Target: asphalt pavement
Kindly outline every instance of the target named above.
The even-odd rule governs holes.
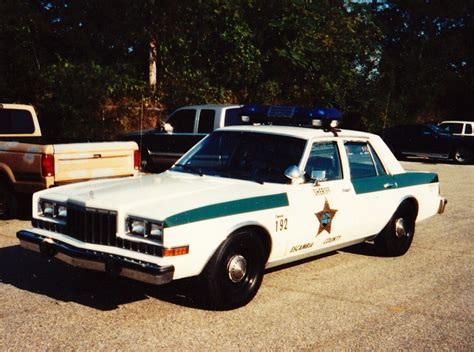
[[[226,350],[424,350],[474,351],[474,209],[474,167],[440,163],[403,162],[405,169],[435,171],[440,175],[442,193],[449,200],[445,213],[418,224],[412,246],[405,256],[394,258],[378,257],[370,244],[360,245],[268,272],[255,299],[245,307],[230,311],[209,311],[195,295],[196,286],[191,280],[160,287],[155,287],[126,280],[110,278],[101,273],[79,270],[20,248],[15,235],[18,230],[29,227],[29,221],[0,221],[0,351],[76,350],[80,351],[137,350]]]

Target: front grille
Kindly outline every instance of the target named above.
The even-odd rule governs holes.
[[[89,243],[116,246],[117,218],[117,213],[113,211],[78,207],[72,205],[68,205],[67,221],[66,230],[66,234],[81,241]]]
[[[162,256],[163,248],[159,245],[155,245],[147,243],[131,241],[123,238],[117,238],[116,234],[117,230],[117,212],[108,210],[81,207],[76,205],[68,204],[68,208],[66,225],[56,224],[51,222],[34,219],[32,221],[33,227],[64,234],[86,243],[106,245],[125,249],[136,252],[158,256]]]

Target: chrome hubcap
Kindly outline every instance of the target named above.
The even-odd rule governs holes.
[[[229,277],[232,282],[237,283],[241,281],[244,277],[247,271],[247,262],[245,258],[241,255],[235,255],[229,260],[227,268]]]
[[[406,227],[405,220],[402,218],[400,218],[396,220],[395,225],[395,235],[399,238],[401,238],[407,236],[408,234]]]

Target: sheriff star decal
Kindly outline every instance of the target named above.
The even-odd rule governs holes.
[[[331,228],[332,222],[337,212],[337,210],[335,209],[331,209],[329,203],[326,198],[323,210],[315,214],[320,224],[318,231],[319,232],[315,235],[317,236],[322,232],[325,230],[329,233],[331,232]]]

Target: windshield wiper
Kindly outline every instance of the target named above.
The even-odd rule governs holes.
[[[200,175],[198,176],[203,176],[203,174],[201,170],[185,164],[176,164],[172,167],[182,167],[182,168],[187,170],[191,172],[192,173]]]

